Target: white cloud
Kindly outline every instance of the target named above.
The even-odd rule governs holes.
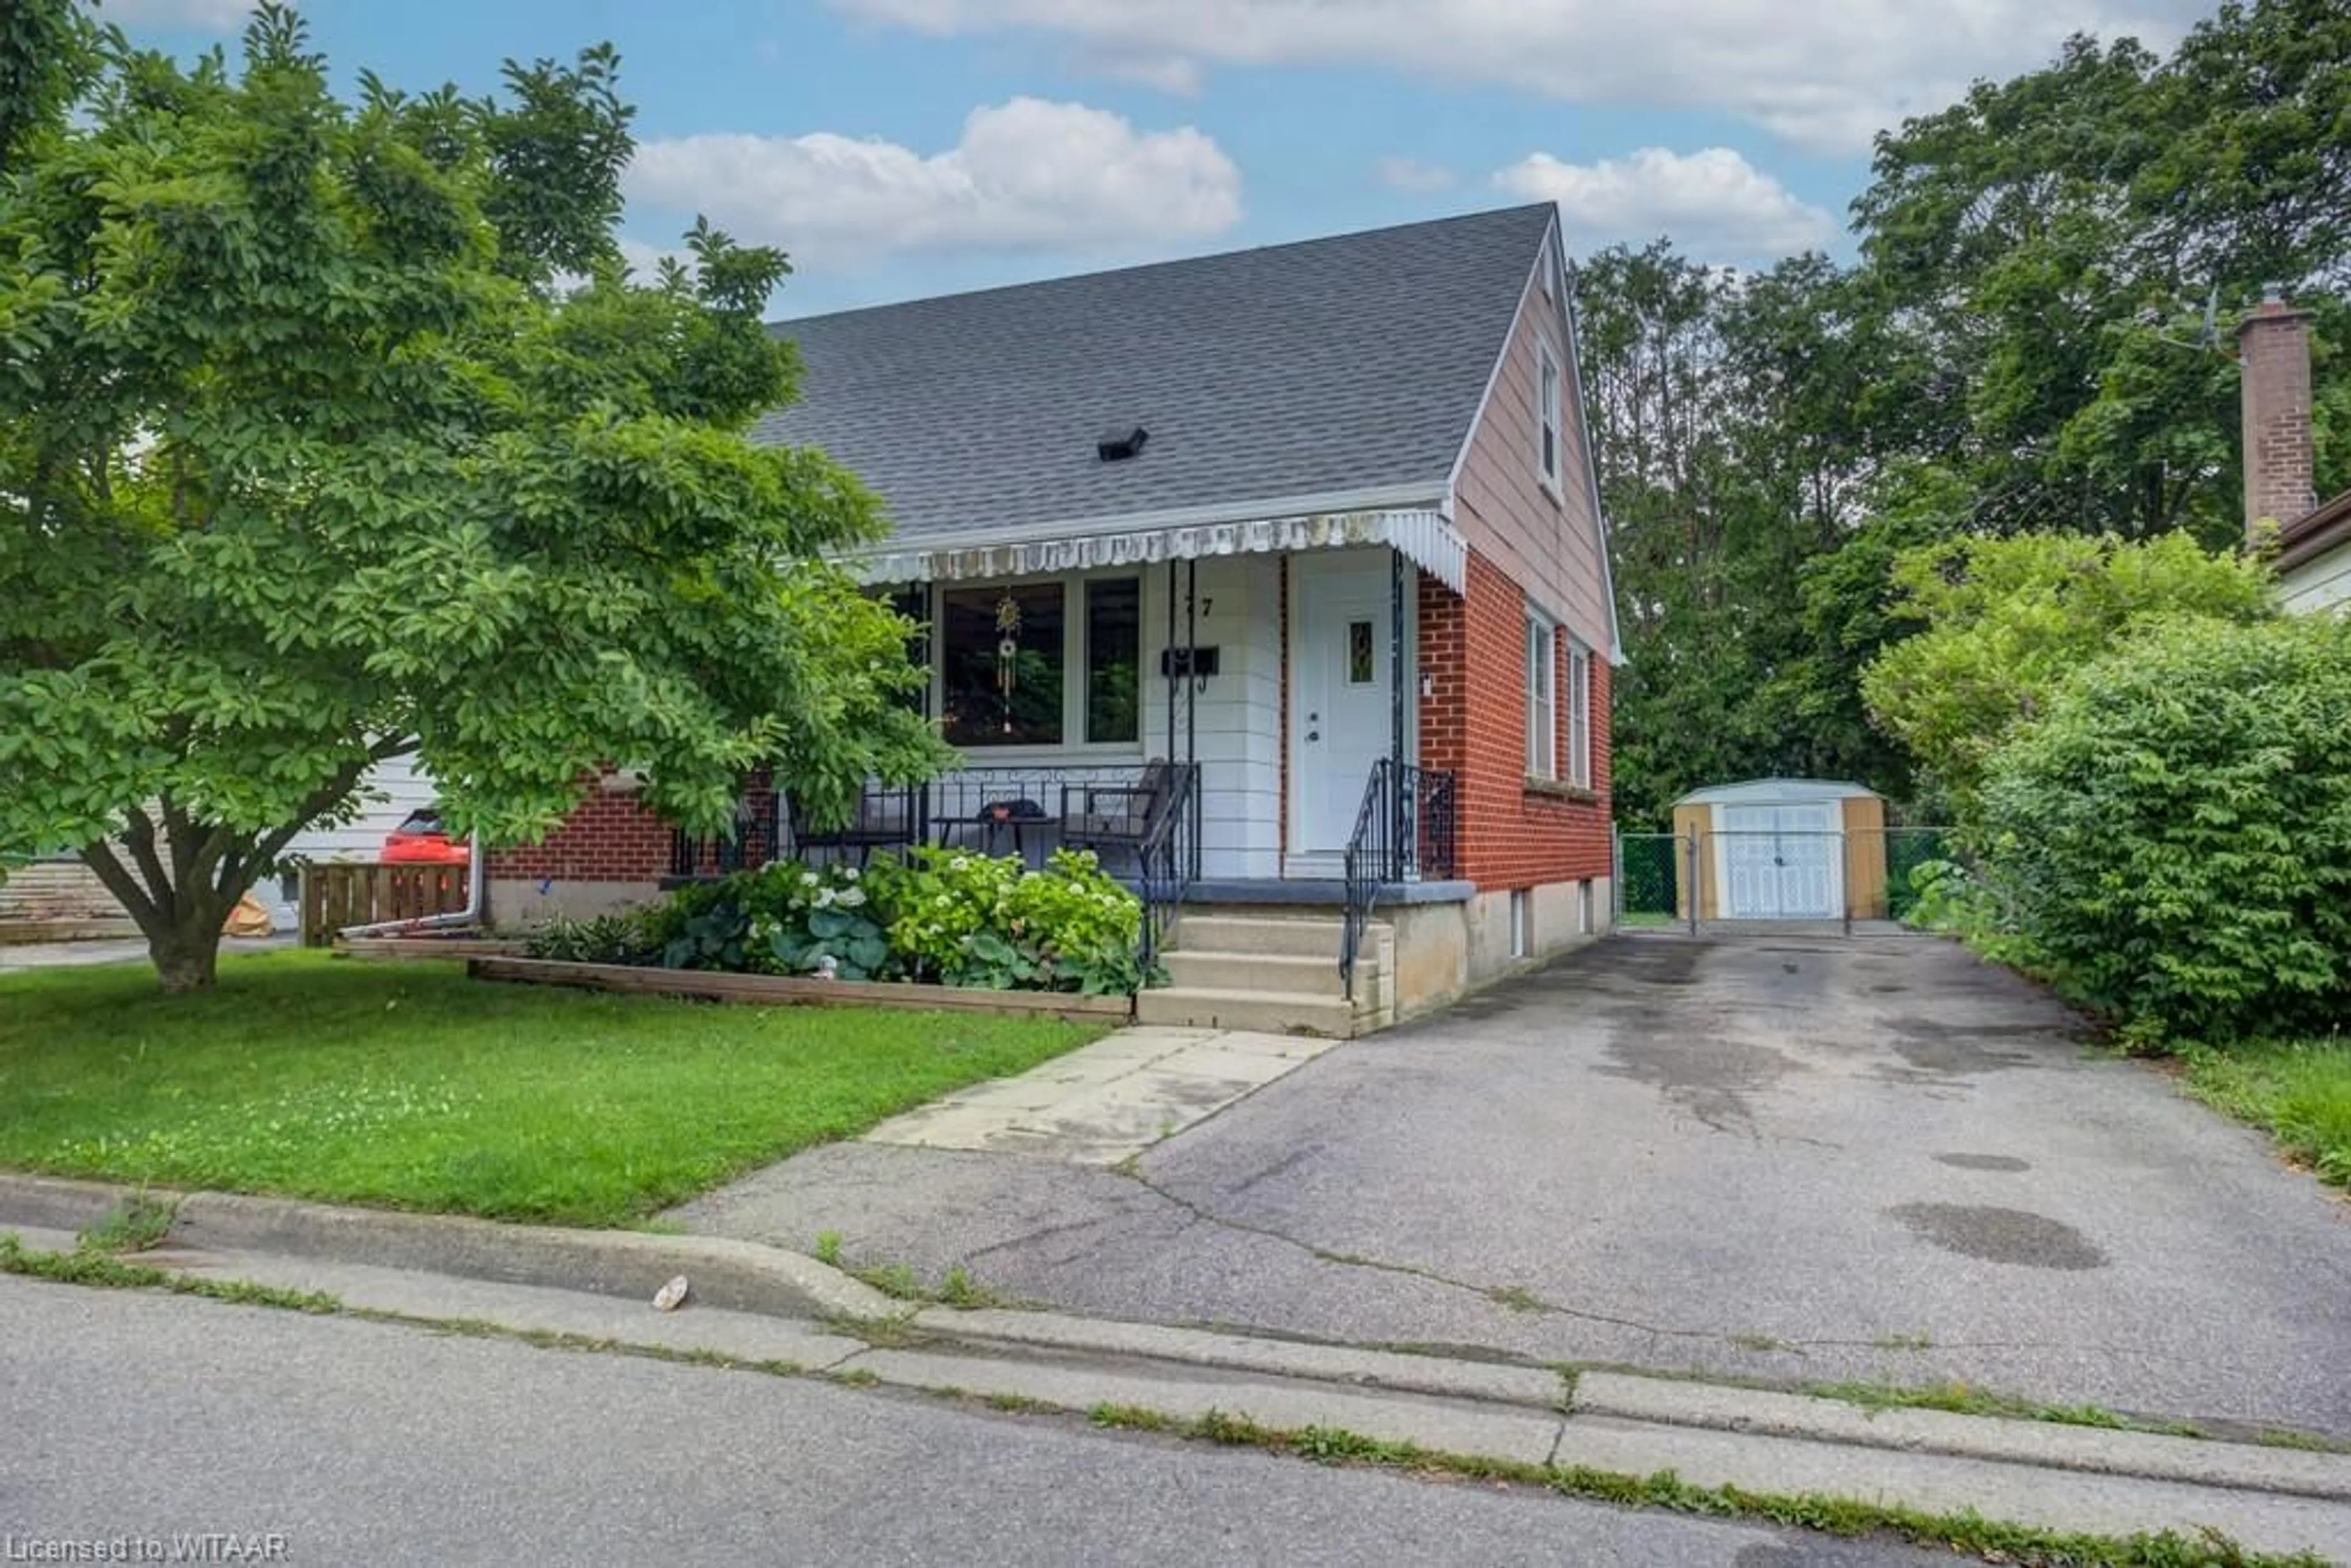
[[[122,24],[127,26],[190,27],[227,33],[242,26],[255,7],[255,0],[106,0],[100,11],[100,20]]]
[[[1801,200],[1732,149],[1715,147],[1685,155],[1654,147],[1588,164],[1570,163],[1539,152],[1494,174],[1493,183],[1516,196],[1559,203],[1569,245],[1581,252],[1618,241],[1638,244],[1666,234],[1687,254],[1715,261],[1765,261],[1827,244],[1836,230],[1830,214]]]
[[[838,10],[938,36],[1027,29],[1061,34],[1113,57],[1165,57],[1245,65],[1337,63],[1377,66],[1456,82],[1498,85],[1570,101],[1727,111],[1811,150],[1844,153],[1865,148],[1873,131],[1957,99],[1974,78],[2007,76],[2043,64],[2072,32],[2135,36],[2165,48],[2210,7],[2209,0],[1814,0],[1802,5],[1763,5],[1749,0],[830,0]]]
[[[1201,91],[1204,82],[1198,62],[1188,56],[1159,53],[1139,53],[1113,49],[1088,49],[1081,52],[1078,62],[1081,70],[1146,87],[1177,97],[1195,97]]]
[[[745,242],[780,244],[799,261],[838,266],[903,253],[1129,250],[1216,235],[1241,216],[1241,174],[1211,138],[1193,128],[1140,132],[1117,114],[1081,105],[1022,98],[971,112],[955,148],[926,155],[894,142],[819,132],[796,137],[705,134],[641,144],[625,180],[632,199],[679,211],[699,211]]]
[[[1456,182],[1452,171],[1441,165],[1405,156],[1389,156],[1379,159],[1374,171],[1382,183],[1399,190],[1416,193],[1427,193],[1447,189]]]

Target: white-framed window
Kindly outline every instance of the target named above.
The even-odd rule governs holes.
[[[1578,935],[1588,936],[1595,934],[1595,912],[1593,884],[1590,879],[1583,879],[1577,883],[1578,922]]]
[[[1552,779],[1558,778],[1557,711],[1555,683],[1557,631],[1550,621],[1531,608],[1525,613],[1525,769],[1529,779]]]
[[[1569,782],[1580,788],[1591,788],[1593,783],[1591,714],[1592,655],[1587,650],[1570,645],[1568,676]]]
[[[1011,747],[1133,747],[1141,739],[1141,582],[1128,576],[1023,581],[984,587],[942,587],[936,591],[928,643],[935,668],[937,713],[944,738],[959,748],[975,751]]]
[[[1543,482],[1556,490],[1561,483],[1562,454],[1562,381],[1559,362],[1547,342],[1538,339],[1538,471]]]
[[[1517,959],[1530,956],[1532,951],[1532,939],[1530,894],[1523,889],[1516,889],[1509,894],[1508,913],[1510,929],[1510,956]]]

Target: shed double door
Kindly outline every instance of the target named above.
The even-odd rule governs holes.
[[[1843,842],[1836,803],[1725,806],[1721,826],[1725,915],[1733,919],[1833,919],[1841,915]]]

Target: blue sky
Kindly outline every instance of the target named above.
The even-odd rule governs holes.
[[[1867,181],[1871,131],[1950,101],[1972,77],[2030,69],[2074,30],[2133,35],[2165,48],[2209,5],[2182,0],[318,0],[302,7],[319,44],[345,72],[364,65],[400,85],[489,89],[505,57],[567,56],[598,39],[621,48],[625,92],[641,107],[626,232],[632,256],[658,255],[699,210],[742,238],[784,246],[799,267],[777,308],[793,316],[1531,201],[1558,200],[1574,250],[1667,234],[1700,259],[1746,267],[1808,247],[1846,250],[1845,206]],[[233,36],[246,0],[110,0],[101,12],[147,41],[185,49]]]

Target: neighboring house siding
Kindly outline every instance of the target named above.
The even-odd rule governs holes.
[[[1425,766],[1454,771],[1459,779],[1458,873],[1486,892],[1607,877],[1612,865],[1608,791],[1611,777],[1609,668],[1604,657],[1592,660],[1591,727],[1593,788],[1582,800],[1528,789],[1525,768],[1526,727],[1525,623],[1520,587],[1499,562],[1473,552],[1465,597],[1425,580],[1420,603],[1420,663],[1431,679],[1421,706],[1421,756]],[[1568,730],[1566,653],[1562,647],[1556,661],[1557,725],[1563,747]]]
[[[379,859],[386,836],[414,809],[430,804],[435,793],[431,780],[406,759],[394,759],[373,768],[361,785],[362,810],[350,824],[309,830],[294,837],[285,852],[289,860],[367,862]],[[0,919],[127,919],[119,904],[89,869],[76,860],[40,861],[11,873],[0,886]],[[261,878],[254,892],[282,923],[292,924],[294,873],[283,876]],[[118,848],[118,856],[130,865],[129,852]],[[365,799],[377,793],[384,800]]]
[[[9,870],[0,883],[0,921],[37,921],[43,922],[127,919],[125,912],[90,868],[75,859],[42,860]]]
[[[2346,546],[2314,559],[2283,574],[2279,585],[2281,601],[2290,612],[2304,613],[2338,608],[2351,603],[2351,546]]]
[[[1612,651],[1611,621],[1586,476],[1589,466],[1565,337],[1563,308],[1531,278],[1482,417],[1474,428],[1456,488],[1456,523],[1474,550],[1485,555],[1582,643],[1605,656]],[[1540,344],[1547,348],[1561,374],[1561,474],[1557,493],[1544,483],[1540,469]]]
[[[410,758],[398,758],[378,764],[363,778],[357,794],[362,804],[358,817],[340,826],[320,826],[298,834],[287,849],[288,858],[318,862],[339,861],[371,862],[380,859],[386,838],[413,811],[432,805],[435,798],[434,781]]]

